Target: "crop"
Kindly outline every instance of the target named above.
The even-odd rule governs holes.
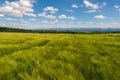
[[[119,80],[120,78],[120,34],[47,34],[27,33],[6,33],[2,32],[1,34],[0,32],[0,80]]]

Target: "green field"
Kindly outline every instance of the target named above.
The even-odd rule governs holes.
[[[120,34],[47,34],[27,33],[0,33],[0,80],[120,80]]]

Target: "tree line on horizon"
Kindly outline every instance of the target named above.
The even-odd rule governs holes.
[[[0,32],[14,32],[27,33],[63,33],[76,34],[82,33],[83,34],[90,34],[97,33],[95,34],[104,33],[120,33],[120,32],[116,31],[111,31],[113,32],[109,31],[111,32],[99,31],[74,31],[64,30],[66,31],[60,30],[30,30],[17,28],[12,28],[4,27],[0,27]]]

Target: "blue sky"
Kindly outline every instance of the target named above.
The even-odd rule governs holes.
[[[33,29],[46,28],[120,28],[120,0],[0,0],[0,26],[14,27],[17,28]]]

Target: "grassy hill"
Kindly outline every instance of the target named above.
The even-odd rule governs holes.
[[[69,34],[43,34],[23,33],[2,33],[4,32],[0,33],[0,80],[119,80],[120,78],[120,34]]]

